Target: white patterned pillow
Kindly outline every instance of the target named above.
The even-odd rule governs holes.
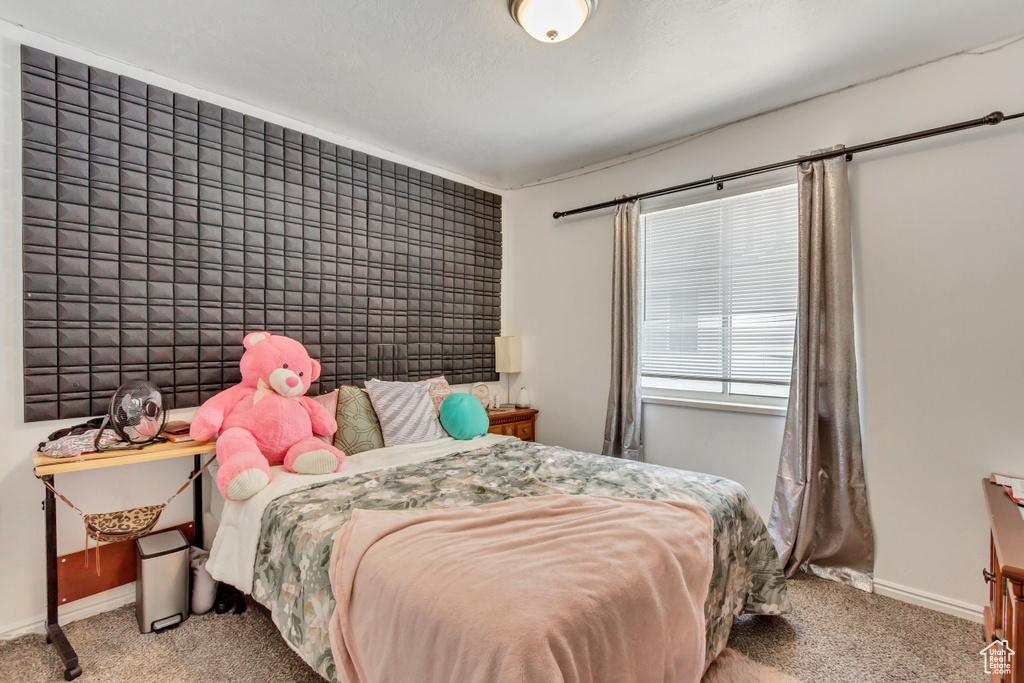
[[[434,410],[429,391],[429,385],[417,382],[391,382],[376,380],[368,380],[364,385],[379,420],[385,446],[424,442],[444,438],[446,435]]]

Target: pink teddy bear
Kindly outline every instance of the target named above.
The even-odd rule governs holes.
[[[345,457],[342,452],[316,437],[332,435],[337,429],[336,420],[323,405],[304,395],[320,373],[320,364],[311,358],[302,344],[288,337],[256,332],[246,335],[243,341],[246,350],[240,361],[242,381],[207,400],[198,410],[191,424],[190,435],[197,440],[207,440],[220,433],[216,446],[218,465],[217,484],[224,497],[231,500],[246,500],[269,484],[271,477],[270,466],[282,464],[287,471],[303,474],[326,474],[338,471]]]

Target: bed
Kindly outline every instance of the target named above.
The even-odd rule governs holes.
[[[226,503],[208,567],[215,578],[232,584],[265,606],[288,645],[327,681],[338,680],[328,629],[335,604],[329,572],[334,536],[355,510],[397,510],[479,506],[515,498],[564,494],[648,500],[695,500],[710,516],[713,525],[711,575],[704,607],[704,661],[708,665],[726,645],[733,620],[741,614],[783,614],[791,609],[778,556],[764,524],[742,486],[725,478],[572,451],[496,435],[488,435],[468,441],[445,440],[379,449],[349,457],[338,474],[310,477],[275,471],[272,484],[248,501]]]

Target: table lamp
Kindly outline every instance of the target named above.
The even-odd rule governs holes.
[[[511,400],[509,374],[522,372],[521,338],[517,336],[500,336],[495,338],[496,369],[497,373],[504,373],[506,377],[506,392],[507,402],[499,406],[503,408],[514,408],[515,404]]]

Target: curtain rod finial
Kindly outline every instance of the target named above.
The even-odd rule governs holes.
[[[554,219],[558,219],[562,217],[564,215],[563,212],[558,211],[554,211],[556,212],[553,212],[553,217]]]

